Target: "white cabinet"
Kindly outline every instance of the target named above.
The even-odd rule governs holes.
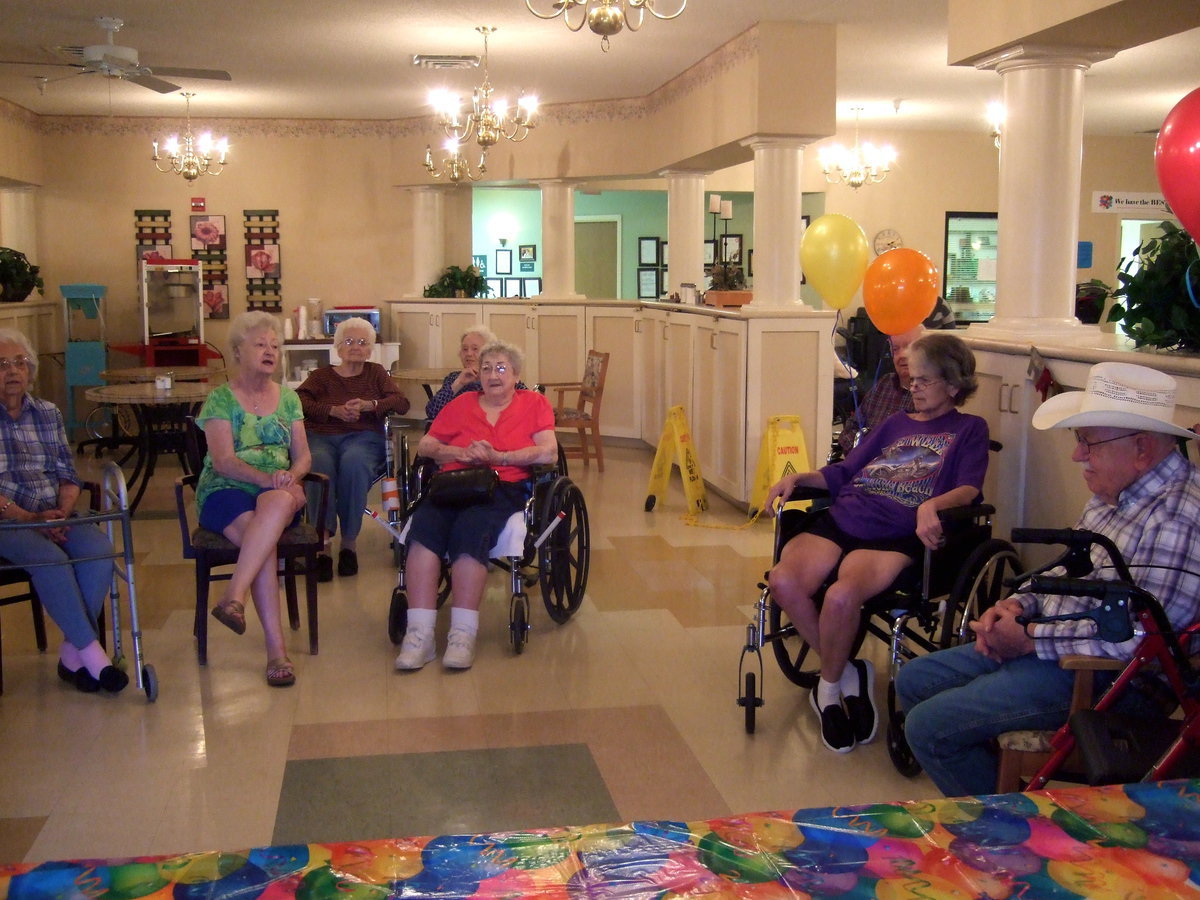
[[[390,303],[391,333],[399,343],[399,368],[458,367],[461,335],[471,327],[484,323],[483,306],[478,303],[454,303],[426,305],[416,301],[412,304]]]
[[[609,353],[601,420],[605,434],[625,438],[638,438],[642,436],[642,404],[639,400],[639,387],[645,383],[646,375],[639,347],[645,323],[639,309],[632,305],[621,307],[604,305],[587,307],[585,311],[585,350],[593,349]],[[582,360],[576,364],[575,374],[566,378],[549,378],[550,381],[577,380],[582,372]],[[659,421],[650,427],[662,427]]]
[[[704,479],[728,496],[741,497],[745,488],[746,457],[744,436],[747,424],[746,407],[746,322],[726,319],[699,319],[693,330],[693,372],[691,405],[686,407]]]
[[[668,313],[657,309],[642,309],[638,315],[635,349],[642,373],[637,383],[641,439],[652,446],[656,446],[664,424],[668,407],[665,402],[666,348],[666,325]]]

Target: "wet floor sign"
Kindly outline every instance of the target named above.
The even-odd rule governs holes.
[[[769,418],[762,438],[756,473],[751,492],[749,513],[753,518],[762,507],[770,487],[786,476],[811,471],[804,433],[801,427],[799,415],[778,415]],[[798,501],[795,508],[808,508],[810,501]]]
[[[645,507],[646,512],[653,510],[658,496],[665,496],[673,464],[677,462],[681,473],[688,512],[693,514],[707,509],[706,488],[701,474],[699,461],[692,439],[683,406],[677,405],[670,408],[661,434],[651,472]]]

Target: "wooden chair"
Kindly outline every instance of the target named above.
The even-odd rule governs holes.
[[[603,449],[600,431],[600,414],[605,381],[610,353],[593,350],[588,350],[583,378],[580,382],[558,383],[546,383],[543,387],[553,390],[557,396],[555,403],[555,428],[575,428],[579,436],[579,446],[564,448],[568,457],[582,456],[585,467],[589,464],[589,439],[597,461],[598,471],[604,472]],[[567,404],[565,395],[570,392],[577,393],[575,405],[571,407]]]
[[[184,558],[195,560],[196,588],[194,631],[199,665],[207,664],[207,634],[209,615],[209,582],[230,579],[231,573],[214,574],[212,569],[236,565],[240,548],[222,535],[189,523],[189,509],[194,508],[194,494],[207,450],[203,430],[188,416],[185,434],[188,463],[192,473],[175,479],[175,494]],[[320,485],[317,526],[304,521],[284,532],[278,545],[289,623],[292,631],[300,628],[296,577],[303,574],[305,582],[310,654],[318,654],[318,622],[316,557],[324,546],[324,527],[328,498],[328,477],[317,473],[309,473],[304,480]],[[191,488],[190,497],[184,489]]]
[[[1009,793],[1023,791],[1028,781],[1049,761],[1052,752],[1051,741],[1056,732],[1052,730],[1026,730],[1003,733],[998,739],[1000,754],[996,793]],[[1119,671],[1125,667],[1125,663],[1109,658],[1080,655],[1069,655],[1060,659],[1060,668],[1076,672],[1070,710],[1071,713],[1092,708],[1094,700],[1094,673],[1098,671]],[[1067,764],[1067,771],[1080,771],[1081,767],[1077,759],[1071,758]],[[1063,780],[1071,780],[1070,775],[1063,775]]]

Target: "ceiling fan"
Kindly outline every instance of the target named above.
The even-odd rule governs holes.
[[[71,75],[98,74],[111,78],[128,81],[161,93],[169,93],[179,90],[181,86],[165,80],[161,76],[231,81],[231,76],[227,71],[158,66],[150,67],[140,64],[137,49],[116,45],[114,36],[124,25],[122,18],[96,17],[96,24],[107,33],[107,43],[85,46],[58,46],[55,50],[69,59],[65,62],[55,63],[3,60],[0,64],[73,67],[78,70]]]

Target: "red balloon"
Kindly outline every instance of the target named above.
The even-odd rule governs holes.
[[[901,334],[914,328],[927,318],[935,307],[938,294],[938,269],[925,254],[910,248],[897,248],[886,252],[875,259],[868,268],[863,282],[862,291],[866,310],[870,319],[881,332],[891,335]]]
[[[1168,114],[1160,130],[1155,147],[1155,167],[1158,180],[1167,203],[1186,231],[1195,239],[1200,240],[1200,87],[1181,99]]]

